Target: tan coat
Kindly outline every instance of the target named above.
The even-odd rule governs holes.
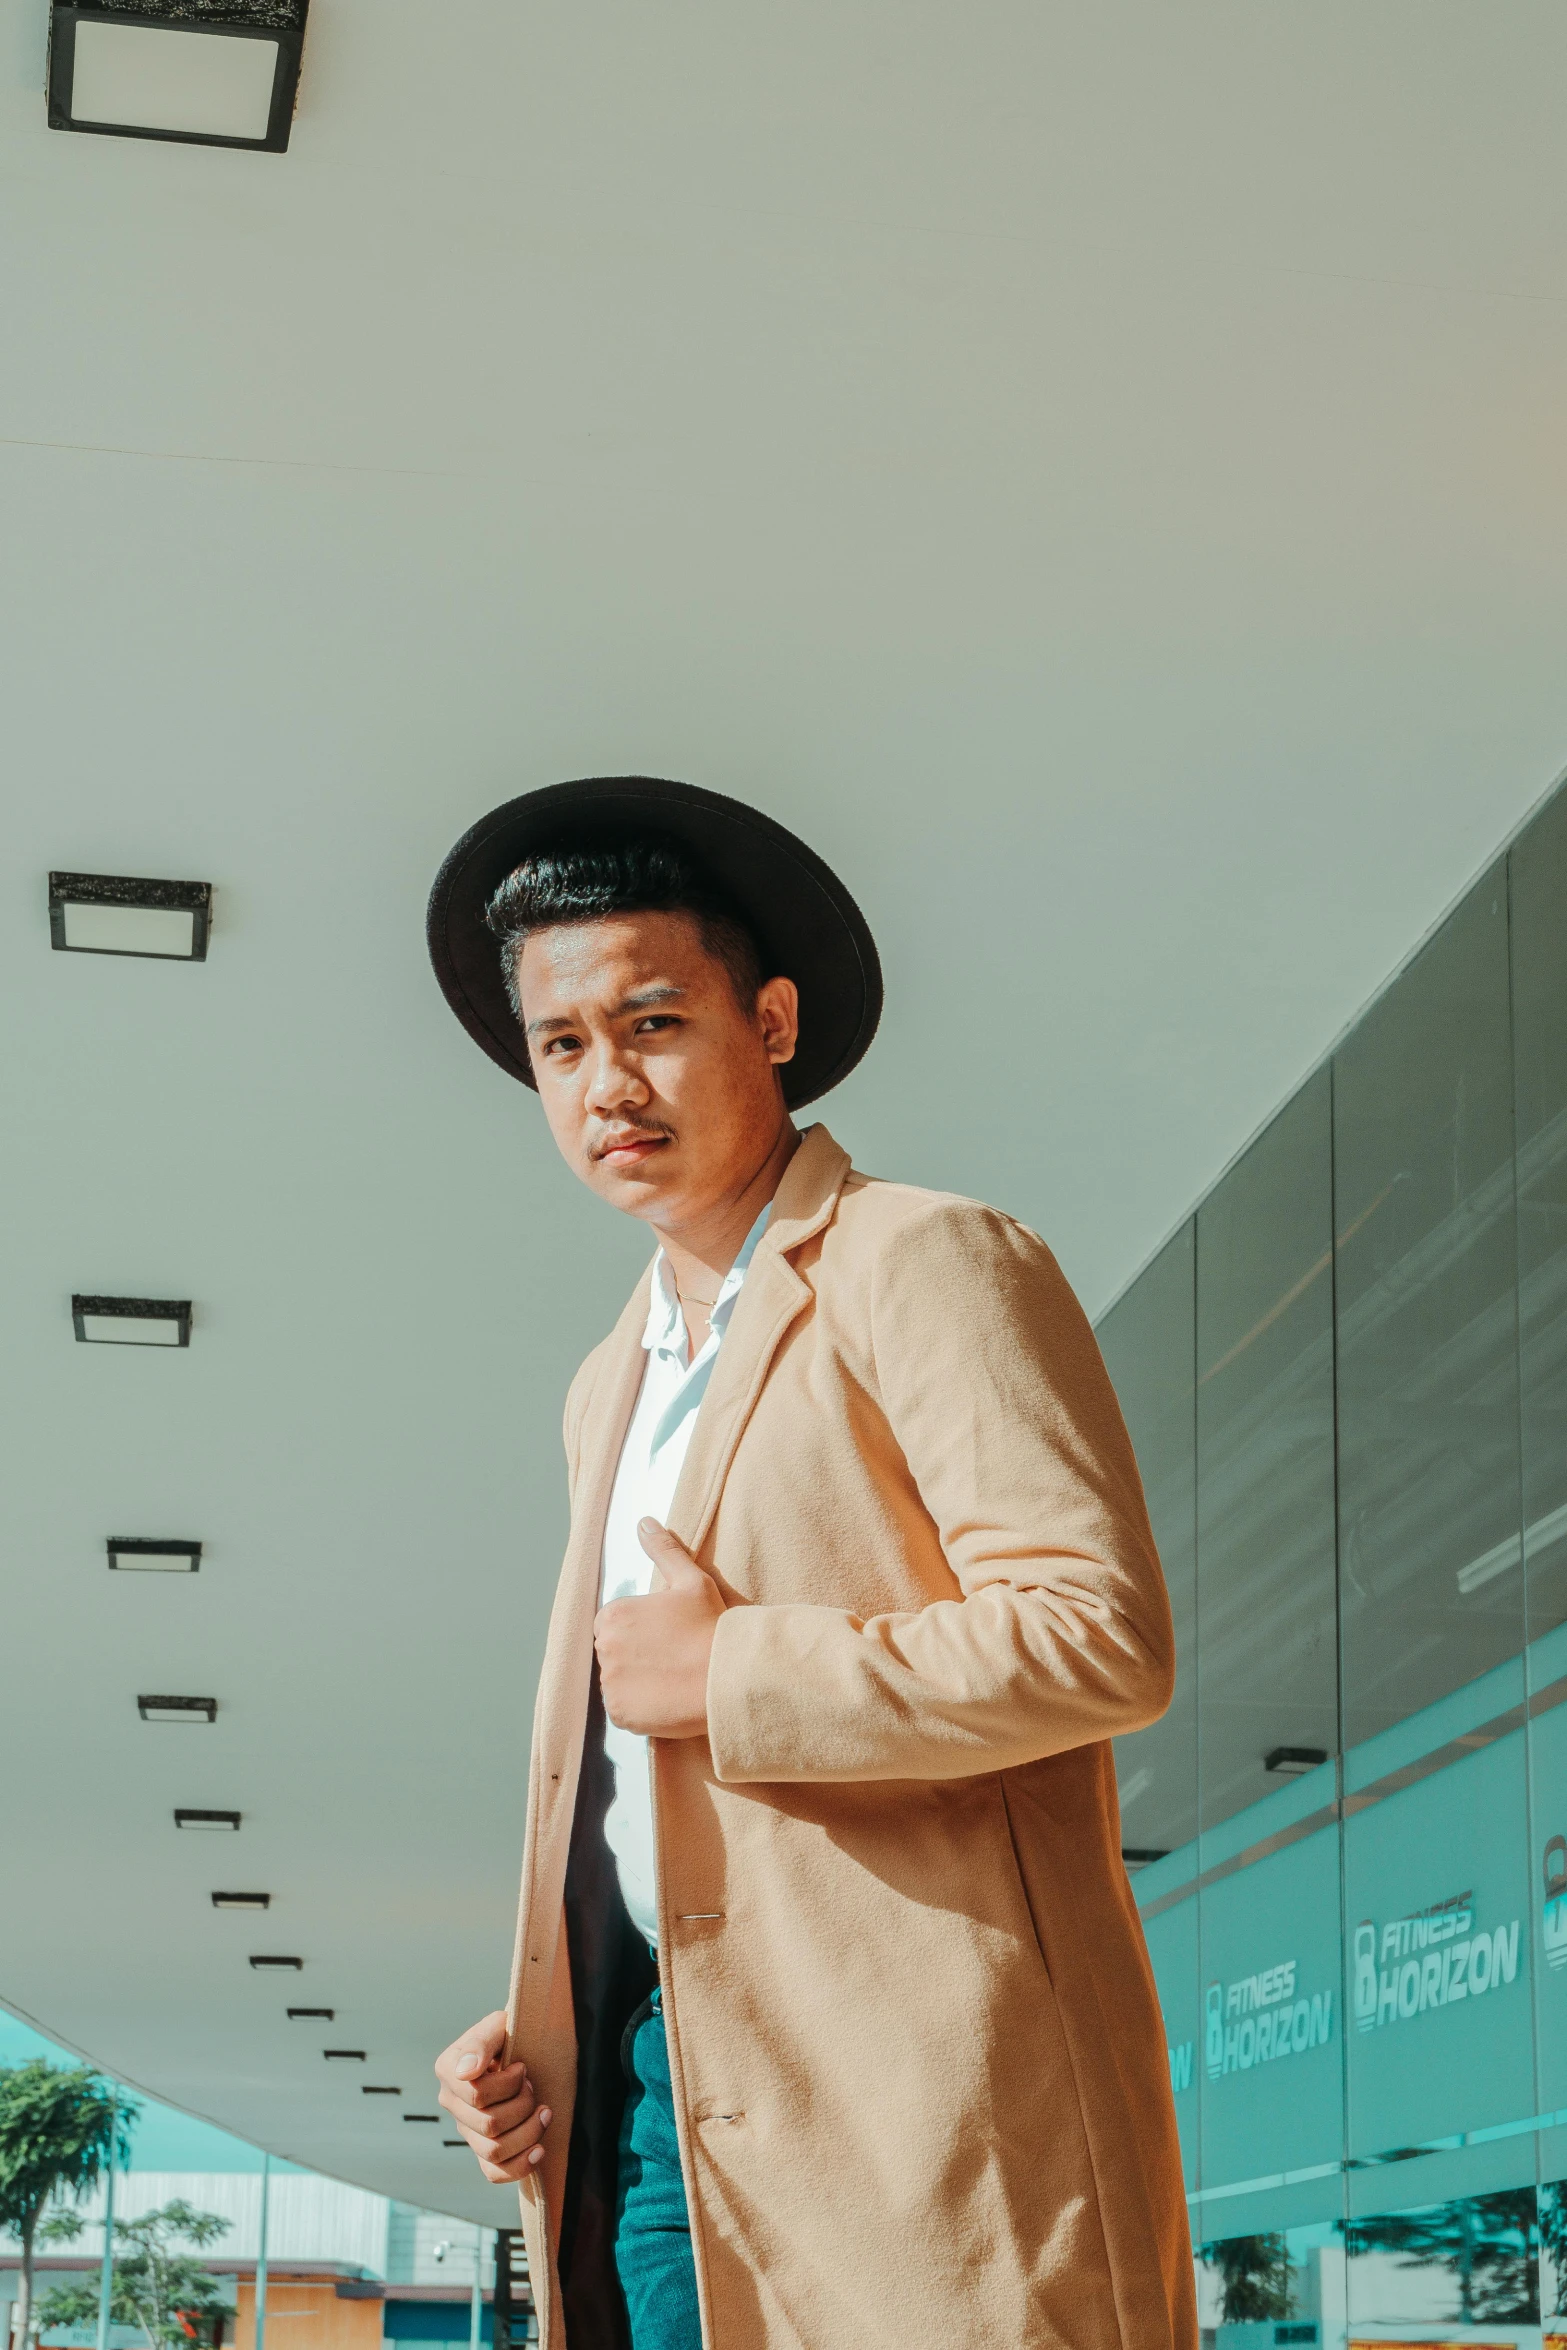
[[[710,1739],[654,1744],[662,1983],[706,2346],[720,2350],[1195,2350],[1190,2250],[1160,2008],[1121,1857],[1110,1738],[1155,1719],[1172,1691],[1169,1607],[1128,1439],[1088,1323],[1044,1244],[1005,1215],[962,1199],[866,1180],[818,1125],[788,1167],[704,1398],[669,1521],[726,1592],[709,1675]],[[537,1702],[511,2040],[555,2115],[542,2174],[521,2191],[544,2350],[590,2350],[626,2340],[610,2270],[619,2032],[644,1983],[599,1831],[607,1792],[592,1641],[606,1504],[642,1370],[647,1279],[577,1377],[566,1410],[574,1514]]]

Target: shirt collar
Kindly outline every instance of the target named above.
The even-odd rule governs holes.
[[[664,1250],[660,1247],[653,1265],[649,1311],[642,1338],[643,1348],[683,1357],[686,1350],[686,1333],[679,1299]],[[761,1210],[722,1283],[709,1317],[710,1334],[721,1338],[771,1212],[770,1201]]]

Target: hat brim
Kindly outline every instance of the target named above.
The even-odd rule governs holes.
[[[499,884],[528,854],[559,839],[588,840],[630,832],[663,834],[686,846],[731,897],[755,933],[768,976],[788,976],[800,991],[800,1035],[794,1058],[781,1069],[785,1099],[792,1110],[817,1098],[845,1078],[870,1046],[884,999],[879,959],[868,925],[850,894],[821,858],[773,818],[724,795],[672,780],[633,776],[585,779],[543,787],[494,809],[465,833],[445,859],[428,900],[427,935],[432,964],[445,997],[467,1032],[497,1066],[537,1091],[524,1037],[507,999],[497,941],[484,922],[485,909]]]

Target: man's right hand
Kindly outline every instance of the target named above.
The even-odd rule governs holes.
[[[500,2059],[506,2037],[506,2017],[498,2010],[472,2027],[443,2051],[434,2067],[441,2084],[438,2102],[451,2116],[477,2158],[485,2178],[496,2184],[525,2179],[543,2159],[542,2136],[552,2118],[548,2108],[537,2107],[524,2063],[502,2066]]]

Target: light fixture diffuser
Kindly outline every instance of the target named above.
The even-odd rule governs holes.
[[[71,1305],[74,1333],[78,1342],[187,1348],[190,1340],[192,1301],[73,1295]]]
[[[293,1955],[253,1954],[249,1957],[249,1966],[255,1970],[283,1970],[302,1971],[303,1961],[301,1957]]]
[[[201,1696],[169,1695],[139,1695],[136,1701],[141,1720],[152,1723],[187,1724],[203,1722],[209,1725],[215,1723],[218,1704],[216,1698]]]
[[[283,152],[288,146],[299,76],[308,0],[52,0],[47,119],[53,129]]]
[[[400,2097],[402,2093],[400,2086],[377,2085],[363,2084],[362,2093],[367,2095]]]
[[[177,1828],[183,1830],[222,1832],[239,1832],[242,1814],[237,1811],[183,1808],[175,1808],[174,1821]]]
[[[200,1571],[202,1544],[198,1541],[145,1538],[111,1538],[106,1543],[109,1569],[117,1571],[157,1571],[193,1573]]]
[[[54,950],[158,959],[205,960],[209,935],[212,891],[210,883],[132,877],[51,872],[48,879],[51,944]]]
[[[323,2049],[323,2057],[327,2060],[366,2061],[367,2052],[362,2049],[336,2048]]]
[[[405,2112],[402,2118],[407,2123],[438,2124],[442,2117],[438,2114],[410,2113]]]
[[[270,1908],[271,1894],[265,1892],[213,1891],[210,1896],[211,1904],[215,1909],[253,1911],[264,1911]]]
[[[289,2020],[313,2019],[335,2021],[335,2010],[327,2007],[314,2007],[292,2006],[285,2011]]]

